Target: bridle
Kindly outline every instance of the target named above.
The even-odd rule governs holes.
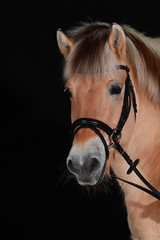
[[[91,118],[80,118],[74,121],[71,127],[72,140],[73,140],[78,131],[83,128],[88,128],[95,132],[101,140],[104,146],[105,150],[106,156],[109,156],[109,149],[113,147],[119,152],[129,165],[129,170],[128,168],[127,174],[129,174],[133,171],[149,189],[143,187],[134,183],[125,180],[118,177],[114,175],[111,176],[114,178],[120,180],[144,191],[147,193],[160,200],[160,192],[151,185],[142,175],[137,168],[137,164],[141,160],[137,159],[133,162],[129,156],[125,151],[120,144],[121,137],[122,133],[122,130],[128,118],[131,108],[131,103],[132,103],[134,111],[135,118],[136,120],[137,107],[135,94],[133,85],[130,77],[129,72],[130,71],[128,67],[123,65],[117,65],[116,67],[117,69],[121,69],[126,71],[127,75],[125,82],[125,89],[123,103],[120,118],[118,122],[117,127],[114,129],[105,123],[99,120]],[[108,146],[100,130],[106,132],[110,140],[110,145]],[[106,164],[107,160],[106,160],[105,165],[106,167]]]

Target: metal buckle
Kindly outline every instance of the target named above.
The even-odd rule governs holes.
[[[110,137],[109,138],[110,143],[108,147],[108,149],[112,149],[110,148],[115,147],[116,142],[117,143],[120,143],[122,135],[121,131],[120,134],[116,136],[116,137],[113,141],[114,134],[116,134],[117,128],[116,128],[114,129],[113,130],[113,131]]]

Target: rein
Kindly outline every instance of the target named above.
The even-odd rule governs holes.
[[[109,149],[113,147],[119,152],[129,165],[129,170],[128,168],[127,174],[129,174],[133,171],[149,189],[143,187],[139,185],[132,182],[127,181],[118,177],[114,175],[114,177],[112,174],[112,177],[118,180],[122,181],[135,187],[151,195],[159,200],[160,200],[160,192],[151,185],[143,176],[139,171],[137,168],[137,166],[140,160],[138,159],[137,159],[133,162],[129,156],[124,150],[120,144],[122,130],[128,118],[131,108],[131,101],[133,106],[135,118],[136,119],[137,108],[136,99],[132,82],[130,78],[129,72],[129,68],[127,66],[121,65],[117,65],[116,67],[117,69],[121,69],[126,71],[127,75],[125,83],[125,89],[122,109],[119,121],[116,128],[114,129],[110,127],[110,126],[99,120],[91,118],[80,118],[74,121],[72,125],[71,124],[71,129],[72,139],[74,139],[74,137],[79,130],[83,128],[88,128],[95,132],[101,140],[104,146],[105,150],[106,156],[109,156]],[[103,136],[100,131],[101,130],[105,131],[109,137],[110,141],[110,145],[108,146]]]

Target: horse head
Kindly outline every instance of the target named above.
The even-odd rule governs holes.
[[[66,60],[65,74],[67,79],[65,86],[66,90],[70,92],[71,106],[71,119],[72,123],[76,120],[82,118],[87,118],[97,119],[109,125],[112,129],[116,129],[121,113],[122,109],[125,89],[126,73],[123,69],[117,69],[116,65],[126,65],[126,38],[123,30],[118,24],[114,24],[110,27],[98,24],[87,28],[83,27],[77,32],[73,34],[73,38],[70,38],[59,29],[57,33],[57,38],[59,47]],[[109,166],[116,156],[117,154],[113,148],[109,151],[105,151],[104,144],[94,131],[86,127],[79,130],[74,138],[73,144],[67,159],[67,166],[70,172],[76,176],[77,180],[80,185],[94,185],[102,180],[106,172],[109,172]],[[133,114],[133,110],[123,131],[125,136],[122,140],[122,144],[126,145],[132,133],[134,119]],[[100,131],[108,146],[111,144],[111,139],[102,129]],[[108,159],[108,163],[106,168],[106,162]]]

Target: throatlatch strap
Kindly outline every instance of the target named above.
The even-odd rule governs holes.
[[[129,71],[130,71],[128,67],[126,66],[121,65],[117,65],[116,68],[119,69],[125,70],[127,74],[127,77],[125,83],[125,91],[124,96],[122,109],[119,121],[117,125],[117,134],[121,132],[123,127],[127,120],[130,112],[131,106],[131,97],[130,92],[131,90],[133,102],[133,106],[135,118],[136,118],[137,108],[136,99],[134,91],[134,88],[132,82],[130,78]]]

